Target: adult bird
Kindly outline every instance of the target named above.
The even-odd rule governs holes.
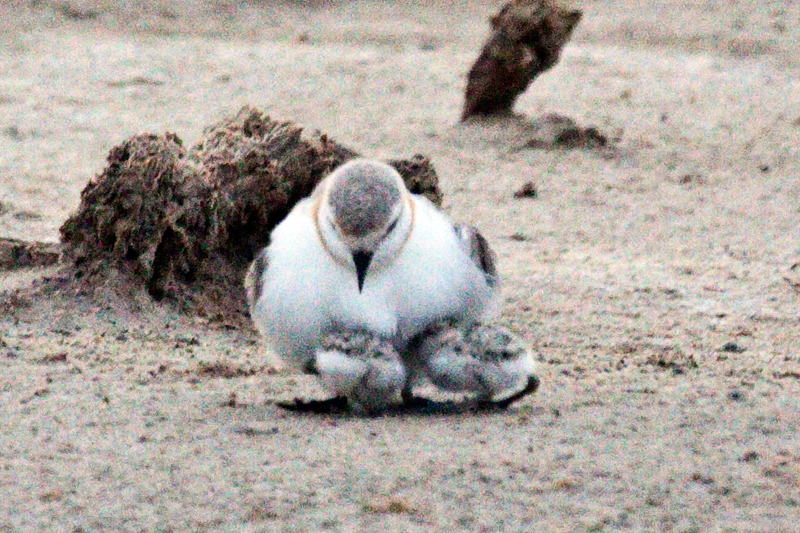
[[[453,224],[437,207],[424,197],[410,193],[398,172],[389,165],[368,159],[357,159],[341,165],[319,183],[310,197],[299,202],[271,234],[270,244],[259,253],[249,268],[245,284],[252,320],[266,342],[284,361],[297,368],[316,372],[316,356],[324,334],[334,328],[364,331],[390,340],[403,357],[406,378],[402,396],[409,400],[412,388],[424,374],[424,362],[415,361],[415,351],[403,353],[409,341],[441,319],[476,321],[496,306],[498,286],[490,253],[483,239]]]

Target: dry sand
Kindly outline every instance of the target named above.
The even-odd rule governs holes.
[[[374,158],[430,156],[440,175],[450,216],[479,226],[498,253],[505,298],[502,320],[520,331],[538,354],[542,386],[537,394],[505,414],[363,419],[298,416],[278,411],[271,401],[321,394],[313,380],[278,371],[254,334],[185,316],[145,299],[131,302],[57,291],[32,295],[26,288],[38,277],[57,276],[55,268],[0,274],[4,294],[0,319],[0,531],[797,531],[800,516],[800,267],[790,270],[800,259],[800,114],[799,5],[795,2],[583,2],[584,18],[559,65],[536,81],[515,108],[530,119],[555,112],[619,138],[608,151],[524,149],[529,134],[519,125],[458,125],[464,77],[501,2],[352,2],[326,8],[327,2],[129,2],[27,3],[0,3],[0,237],[52,241],[111,147],[139,131],[173,131],[191,144],[205,126],[249,103],[332,136],[336,140]],[[531,180],[539,196],[517,200],[513,193]]]

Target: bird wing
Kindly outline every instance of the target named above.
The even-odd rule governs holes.
[[[495,256],[487,241],[475,227],[465,224],[455,224],[454,229],[464,250],[475,264],[484,274],[487,283],[490,287],[495,288],[499,286],[499,277],[496,269]]]

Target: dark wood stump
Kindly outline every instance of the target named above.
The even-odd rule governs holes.
[[[553,0],[515,0],[504,5],[498,14],[490,19],[493,31],[468,75],[464,106],[461,118],[462,122],[474,116],[501,115],[511,113],[516,100],[539,74],[552,68],[558,61],[561,51],[570,38],[582,15],[581,10],[571,10],[559,5]]]

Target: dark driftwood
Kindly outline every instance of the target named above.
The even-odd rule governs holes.
[[[359,155],[317,132],[304,137],[302,128],[290,122],[275,122],[255,108],[245,107],[236,115],[207,128],[198,144],[188,149],[174,133],[136,135],[110,151],[106,169],[83,189],[79,209],[60,228],[65,257],[74,267],[76,278],[91,287],[112,279],[125,291],[143,288],[155,299],[171,299],[187,312],[236,323],[246,314],[242,283],[248,265],[256,252],[267,244],[272,230],[299,200],[309,195],[318,182],[335,167]],[[403,176],[412,192],[424,194],[440,205],[441,199],[437,176],[429,160],[419,155],[411,159],[390,162]]]
[[[582,15],[581,10],[571,10],[559,5],[553,0],[515,0],[504,5],[500,12],[491,18],[492,34],[484,45],[480,55],[469,72],[461,121],[465,121],[472,116],[510,114],[516,100],[539,74],[552,68],[558,61],[561,51],[570,38]]]

